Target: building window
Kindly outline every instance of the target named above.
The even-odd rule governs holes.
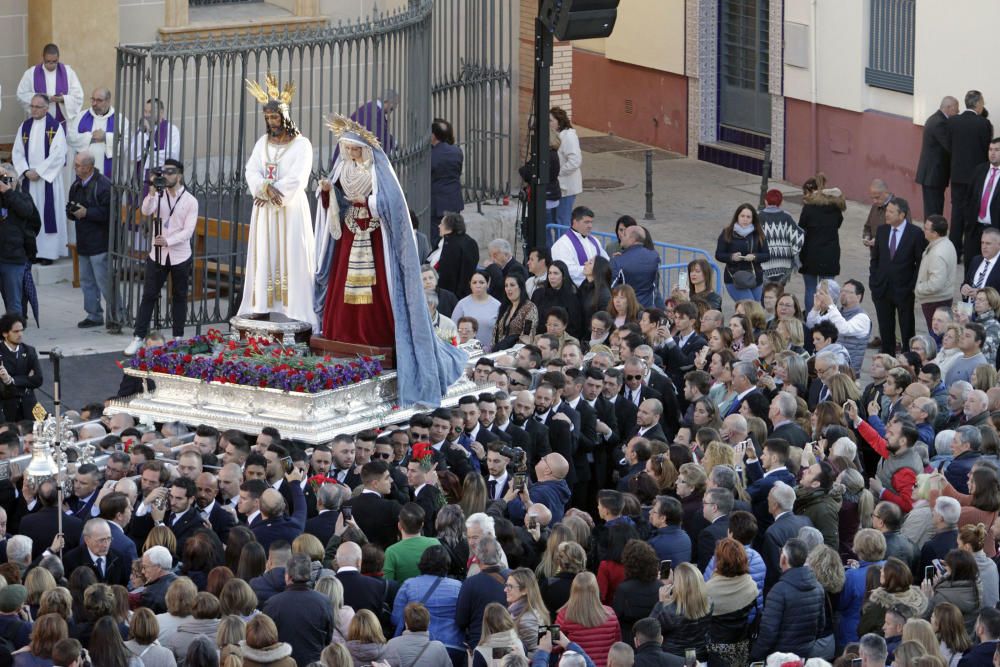
[[[865,75],[866,83],[871,86],[909,94],[913,94],[913,80],[915,41],[915,0],[871,0],[870,9],[870,40],[869,63]]]

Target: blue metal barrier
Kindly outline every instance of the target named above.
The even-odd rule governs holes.
[[[689,262],[699,257],[706,260],[714,273],[714,282],[715,292],[719,292],[722,286],[722,272],[718,264],[710,253],[702,249],[674,244],[654,241],[654,247],[660,256],[659,277],[660,295],[665,298],[670,294],[672,287],[676,283],[681,271],[686,271]],[[550,247],[560,236],[570,229],[567,225],[547,224],[546,229],[548,233]],[[617,236],[613,233],[597,231],[591,231],[592,235],[600,239],[605,246],[609,242],[617,242]]]

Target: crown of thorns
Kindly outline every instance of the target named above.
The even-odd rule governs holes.
[[[278,79],[269,71],[265,78],[265,85],[261,86],[257,81],[246,80],[246,86],[247,90],[260,104],[265,105],[272,100],[282,105],[286,110],[294,95],[296,85],[292,82],[287,83],[283,89],[279,89]]]

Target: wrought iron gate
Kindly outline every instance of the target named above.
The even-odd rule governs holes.
[[[130,123],[130,131],[116,133],[113,185],[120,207],[113,211],[111,247],[113,287],[122,301],[121,320],[132,325],[142,296],[145,259],[151,247],[151,223],[138,208],[145,188],[138,158],[148,146],[137,146],[136,134],[147,100],[161,100],[165,118],[178,129],[186,188],[199,200],[199,217],[193,243],[193,268],[186,321],[197,326],[227,321],[238,309],[252,199],[244,183],[244,165],[264,126],[260,109],[244,88],[245,79],[261,81],[269,70],[283,82],[295,81],[297,88],[290,112],[300,130],[313,143],[315,164],[309,189],[311,199],[315,181],[329,169],[334,141],[323,120],[332,111],[348,115],[369,102],[395,95],[399,100],[388,121],[394,144],[390,155],[411,208],[426,226],[430,200],[430,125],[435,115],[451,119],[465,154],[464,189],[468,203],[497,198],[508,192],[512,167],[512,57],[516,25],[507,0],[411,0],[407,8],[354,23],[311,30],[117,48],[116,112]],[[169,326],[162,318],[154,326]],[[160,309],[165,319],[169,308]]]

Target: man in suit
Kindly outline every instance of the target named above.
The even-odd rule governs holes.
[[[290,543],[304,531],[307,513],[304,495],[300,485],[302,474],[299,469],[295,468],[285,474],[285,480],[291,489],[292,505],[287,507],[284,499],[279,492],[272,488],[265,490],[260,499],[261,522],[251,528],[257,540],[266,550],[271,543],[278,540],[283,540]],[[286,513],[286,509],[291,510],[290,514]]]
[[[758,522],[758,545],[762,542],[764,534],[772,519],[769,504],[770,489],[779,481],[793,487],[796,483],[795,477],[785,466],[789,453],[789,445],[787,441],[771,438],[764,443],[763,450],[759,458],[754,448],[750,446],[737,448],[737,454],[745,453],[745,466],[748,483],[747,491],[751,500],[752,510]]]
[[[966,652],[958,663],[959,667],[970,667],[987,666],[995,664],[995,654],[1000,646],[1000,611],[993,608],[985,607],[979,610],[974,629],[977,643]]]
[[[227,540],[229,532],[236,524],[235,512],[227,510],[221,503],[216,500],[218,492],[218,481],[213,473],[203,472],[195,479],[196,491],[196,505],[203,518],[207,520],[224,545]]]
[[[459,401],[458,409],[462,417],[463,432],[458,437],[458,443],[464,447],[472,450],[475,461],[472,456],[468,458],[474,469],[481,470],[487,447],[500,439],[480,423],[480,415],[479,400],[477,396],[464,396]]]
[[[642,401],[637,411],[633,429],[629,432],[628,439],[630,440],[635,437],[639,437],[662,442],[670,442],[661,425],[660,420],[663,408],[662,403],[657,399],[650,398]]]
[[[665,369],[670,376],[675,387],[683,387],[684,375],[694,369],[694,357],[707,343],[704,337],[697,331],[698,319],[697,307],[689,302],[684,302],[675,306],[674,312],[676,333],[654,351],[663,359]]]
[[[557,453],[564,457],[568,463],[573,461],[575,452],[573,434],[574,425],[572,419],[564,412],[552,409],[558,399],[555,387],[547,382],[543,382],[535,391],[534,398],[535,412],[534,419],[542,423],[547,428],[550,448],[553,453]],[[571,464],[565,481],[572,487],[576,480],[575,468]]]
[[[782,481],[774,482],[768,496],[768,510],[774,521],[767,529],[764,534],[761,554],[765,562],[766,572],[764,591],[765,595],[778,580],[782,571],[780,567],[781,549],[789,539],[797,537],[799,530],[804,526],[812,526],[811,521],[806,517],[793,514],[792,510],[796,499],[795,489]]]
[[[38,558],[52,543],[58,532],[58,524],[57,491],[54,481],[45,481],[40,486],[37,493],[37,499],[42,508],[22,518],[19,528],[20,534],[24,535],[32,540],[32,559]],[[65,514],[62,518],[62,531],[66,549],[72,549],[79,545],[83,526],[83,522],[75,516]]]
[[[533,468],[538,461],[552,451],[549,441],[549,429],[541,422],[535,419],[535,400],[532,392],[524,390],[514,394],[509,414],[510,429],[520,428],[529,436],[529,446],[524,447],[528,458],[529,468]],[[498,401],[498,413],[497,420],[498,428],[502,428],[501,417],[505,408],[501,408],[503,401]]]
[[[951,156],[950,151],[950,140],[947,129],[947,120],[958,113],[959,107],[957,98],[946,96],[942,100],[939,108],[924,123],[921,151],[917,168],[915,181],[922,186],[924,210],[924,218],[936,214],[944,214],[944,194],[949,181]]]
[[[260,500],[263,494],[268,488],[267,482],[260,479],[245,480],[240,486],[237,505],[237,519],[239,523],[252,529],[262,521],[260,509]]]
[[[362,480],[355,470],[355,445],[353,437],[347,434],[338,434],[334,439],[331,447],[332,451],[333,467],[329,469],[329,476],[337,479],[337,481],[352,489]]]
[[[74,494],[65,502],[73,516],[85,522],[99,513],[95,504],[100,488],[100,473],[96,465],[90,464],[80,465],[73,480]]]
[[[36,350],[32,347],[22,342],[26,320],[18,313],[8,313],[0,317],[0,337],[4,338],[0,346],[0,401],[6,421],[15,422],[26,419],[32,419],[32,411],[37,402],[33,391],[42,385],[43,379],[42,371]]]
[[[790,445],[802,448],[809,440],[809,436],[794,420],[797,410],[797,402],[795,397],[788,392],[781,391],[770,402],[768,417],[773,427],[771,437],[787,441]]]
[[[437,533],[435,527],[437,512],[444,504],[441,491],[438,487],[427,483],[427,474],[433,469],[433,461],[429,456],[419,460],[410,459],[407,464],[407,479],[411,494],[411,500],[421,506],[424,511],[424,520],[423,535],[431,537]]]
[[[428,434],[434,453],[434,460],[438,470],[449,470],[462,480],[468,472],[473,470],[471,459],[473,455],[471,448],[464,448],[458,441],[459,436],[464,433],[464,420],[458,411],[445,408],[438,408],[431,414],[431,423]]]
[[[1000,196],[996,196],[1000,188],[1000,138],[991,139],[988,150],[988,161],[976,166],[973,171],[971,189],[969,194],[964,245],[964,256],[967,260],[974,257],[979,253],[982,234],[985,229],[990,227],[1000,229]]]
[[[601,438],[597,431],[597,411],[583,398],[582,393],[585,377],[583,371],[576,368],[569,368],[565,370],[566,385],[563,391],[563,404],[576,411],[580,419],[580,430],[578,434],[577,447],[573,462],[576,474],[576,483],[573,487],[573,506],[589,509],[594,505],[592,489],[593,485],[593,465],[595,458],[595,451]]]
[[[946,123],[949,141],[952,213],[949,237],[955,246],[961,262],[964,248],[963,235],[974,221],[968,219],[968,206],[975,167],[987,160],[989,143],[993,136],[992,124],[983,116],[985,105],[982,93],[971,89],[964,97],[965,109],[962,113],[949,117]]]
[[[113,585],[127,586],[131,573],[131,561],[112,550],[112,530],[107,521],[101,518],[87,520],[82,532],[83,544],[65,553],[63,563],[65,570],[71,572],[81,566],[89,568],[95,573],[98,582]]]
[[[664,412],[661,416],[661,424],[665,433],[672,439],[681,426],[681,408],[676,389],[672,379],[656,365],[656,357],[652,346],[644,344],[636,347],[633,353],[633,357],[640,360],[644,363],[646,371],[643,382],[650,387],[660,395],[659,399],[663,405]]]
[[[637,357],[633,357],[624,363],[622,371],[623,373],[624,385],[622,389],[622,394],[626,401],[631,403],[638,410],[639,404],[648,399],[662,399],[662,395],[655,389],[646,384],[647,368],[645,362]]]
[[[319,485],[316,491],[317,515],[307,520],[304,531],[317,537],[323,545],[327,544],[330,538],[335,532],[337,521],[340,515],[340,508],[348,493],[345,486],[331,483]]]
[[[503,454],[500,450],[505,446],[501,443],[493,443],[488,449],[484,474],[486,478],[487,492],[487,502],[502,499],[512,483],[512,477],[508,470],[511,459]]]
[[[971,302],[980,288],[991,287],[1000,291],[1000,270],[996,270],[1000,253],[1000,230],[991,226],[983,229],[980,241],[980,254],[968,261],[964,281],[960,289],[961,294],[965,300]]]
[[[391,487],[391,479],[388,462],[380,461],[372,461],[362,467],[362,480],[364,487],[362,493],[344,505],[352,507],[354,519],[370,541],[384,550],[397,541],[396,529],[401,505],[394,500],[386,500],[383,496],[389,494]]]
[[[152,508],[145,514],[134,518],[132,524],[132,538],[137,541],[145,541],[145,538],[155,525],[167,525],[175,535],[178,554],[182,554],[184,542],[197,530],[203,526],[204,522],[195,504],[196,488],[194,481],[184,477],[176,478],[169,489],[162,488],[158,490],[163,496],[169,506],[168,512],[165,504],[161,509],[154,501]]]
[[[618,427],[619,442],[627,437],[635,423],[637,411],[637,406],[624,395],[624,375],[622,369],[610,368],[604,371],[604,386],[601,393],[612,405],[615,411],[615,416]]]
[[[914,290],[922,254],[927,242],[921,230],[907,222],[909,207],[904,199],[897,197],[886,206],[886,224],[878,228],[871,258],[869,283],[878,318],[883,353],[896,355],[896,322],[898,318],[901,335],[904,342],[908,341],[915,335]],[[953,183],[953,198],[957,192]]]
[[[381,613],[385,592],[385,585],[375,578],[362,575],[360,571],[362,560],[361,546],[353,542],[342,542],[336,553],[336,561],[338,568],[336,575],[344,590],[344,604],[356,609],[368,609],[377,615]],[[392,527],[395,531],[395,522]]]
[[[621,282],[634,288],[636,298],[642,307],[651,309],[655,304],[660,262],[660,257],[657,252],[645,247],[646,231],[637,225],[626,228],[621,240],[623,252],[611,259],[611,270],[613,278],[621,277]]]
[[[596,418],[595,430],[599,438],[593,453],[594,475],[594,485],[598,488],[606,488],[608,483],[611,470],[609,461],[617,450],[620,443],[618,423],[613,403],[603,396],[602,392],[604,385],[604,374],[597,368],[588,368],[584,373],[584,381],[582,389],[582,397],[594,410]]]
[[[739,413],[743,403],[752,393],[760,393],[756,385],[756,370],[753,364],[749,362],[739,362],[732,365],[732,388],[737,394],[730,407],[724,416]]]
[[[639,435],[628,440],[627,444],[623,447],[624,457],[617,462],[618,478],[616,489],[621,492],[627,492],[630,480],[644,471],[647,463],[653,454],[649,440]]]
[[[451,125],[448,121],[438,118],[432,123],[431,148],[431,242],[435,248],[439,239],[438,225],[445,214],[449,212],[460,213],[464,208],[464,199],[461,186],[461,178],[464,159],[462,149],[455,145],[454,133]],[[420,256],[420,262],[426,261],[426,256]]]
[[[716,544],[727,536],[729,520],[729,515],[733,508],[734,497],[728,489],[720,488],[707,489],[704,495],[702,512],[704,517],[709,524],[699,532],[697,543],[697,565],[703,572],[714,555]]]
[[[814,368],[817,375],[810,383],[808,391],[807,403],[810,410],[814,410],[818,403],[830,400],[830,390],[827,384],[833,376],[839,373],[839,366],[836,354],[819,352],[814,358]]]
[[[529,278],[527,269],[513,257],[512,249],[508,240],[501,238],[491,240],[488,246],[488,251],[491,262],[485,268],[489,281],[489,294],[503,303],[505,296],[505,282],[508,277],[518,277],[525,281]]]
[[[129,524],[132,514],[132,507],[127,496],[122,493],[114,492],[105,496],[99,503],[100,517],[106,521],[112,538],[110,548],[129,564],[138,558],[135,542],[125,534],[125,527]]]

